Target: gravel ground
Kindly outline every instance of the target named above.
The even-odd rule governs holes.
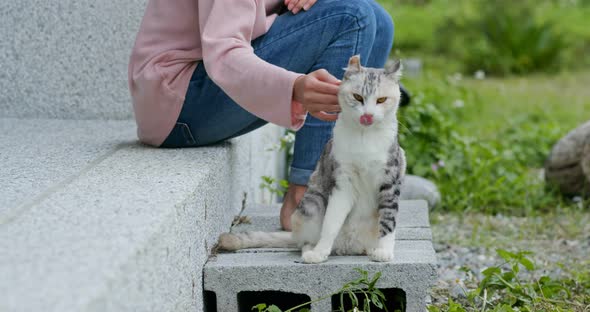
[[[501,264],[502,260],[496,253],[496,249],[504,249],[510,251],[530,251],[534,253],[531,257],[535,262],[537,270],[531,276],[548,275],[553,278],[566,278],[573,272],[583,268],[587,270],[590,266],[590,212],[579,210],[526,218],[516,217],[480,215],[481,214],[463,215],[432,213],[431,217],[434,243],[437,252],[439,280],[433,292],[433,303],[446,302],[449,295],[455,298],[464,297],[464,289],[474,288],[482,270],[488,267]],[[467,267],[472,274],[462,271],[461,267]]]

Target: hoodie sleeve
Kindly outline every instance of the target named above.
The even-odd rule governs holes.
[[[286,128],[297,130],[304,124],[306,112],[302,105],[292,99],[294,83],[301,74],[292,72],[266,62],[255,55],[251,44],[257,12],[265,12],[264,8],[256,9],[260,2],[252,0],[199,0],[199,21],[200,25],[204,65],[211,79],[238,104],[251,113],[265,120]]]

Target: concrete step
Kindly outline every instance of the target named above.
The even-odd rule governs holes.
[[[425,304],[429,289],[436,280],[436,263],[435,252],[432,245],[428,217],[428,208],[425,201],[401,201],[398,219],[398,234],[396,240],[394,261],[389,263],[370,262],[366,256],[333,256],[325,263],[317,265],[301,264],[300,259],[300,252],[292,249],[254,249],[244,250],[234,253],[220,253],[211,257],[205,266],[204,273],[204,288],[208,293],[210,312],[219,311],[249,311],[251,303],[269,303],[272,294],[278,296],[275,303],[295,297],[315,299],[339,290],[343,284],[358,277],[353,268],[360,268],[372,274],[379,271],[383,274],[378,284],[379,288],[390,291],[389,305],[397,304],[400,300],[405,302],[405,312],[425,311]],[[278,230],[278,205],[253,205],[246,208],[241,217],[248,216],[249,223],[243,223],[233,227],[231,231],[258,230]],[[313,311],[321,312],[330,311],[338,307],[329,300],[325,300],[311,306]],[[308,300],[297,299],[303,303]],[[391,312],[394,306],[389,306]]]
[[[253,192],[251,185],[263,175],[251,167],[253,155],[264,152],[252,150],[260,137],[246,136],[218,146],[192,149],[158,149],[139,145],[135,139],[135,126],[133,121],[88,121],[0,118],[0,294],[0,311],[202,311],[202,268],[220,232],[226,231],[234,216],[241,210],[244,194]]]

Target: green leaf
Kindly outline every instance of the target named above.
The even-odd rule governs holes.
[[[282,312],[282,311],[279,307],[275,305],[272,305],[268,307],[267,311],[270,312]]]
[[[509,261],[513,259],[517,258],[517,255],[515,254],[502,249],[497,249],[496,251],[498,255],[504,259],[505,261]]]
[[[352,306],[354,307],[358,307],[358,299],[355,293],[351,291],[349,291],[348,294],[351,301]]]
[[[377,294],[373,293],[371,297],[371,300],[376,307],[380,309],[384,308],[383,307],[383,302],[382,304],[381,300]]]
[[[519,264],[516,264],[512,265],[512,271],[516,274],[518,274],[520,269],[518,265]]]
[[[367,298],[364,302],[363,310],[366,311],[370,311],[370,305],[371,301]]]
[[[263,303],[259,304],[251,308],[253,309],[250,310],[256,310],[257,308],[258,312],[264,311],[265,308],[266,310],[267,305]]]
[[[511,271],[507,271],[509,272],[505,272],[502,276],[503,279],[508,282],[512,281],[515,277],[515,273]]]
[[[370,290],[371,289],[374,288],[375,285],[380,278],[382,274],[381,272],[377,272],[373,277],[372,281],[370,282],[368,286]]]
[[[368,280],[368,271],[363,270],[359,268],[354,268],[354,270],[358,272],[360,275],[361,273],[361,279],[359,280]]]
[[[532,271],[534,270],[534,263],[530,260],[527,258],[523,257],[519,259],[519,263],[521,263],[527,270]]]
[[[483,275],[487,277],[491,276],[495,274],[500,274],[501,272],[500,268],[496,267],[490,267],[481,272]]]

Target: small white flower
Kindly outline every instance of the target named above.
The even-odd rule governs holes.
[[[464,101],[463,101],[459,99],[458,99],[453,102],[453,106],[456,108],[460,108],[464,107]]]
[[[475,80],[476,79],[481,80],[485,79],[486,75],[484,71],[483,70],[479,70],[474,73]]]
[[[288,143],[290,143],[294,142],[295,138],[295,137],[294,133],[290,132],[289,132],[283,136],[283,140]]]
[[[447,78],[451,83],[455,84],[459,83],[462,79],[463,77],[461,73],[454,73],[454,74],[447,76]]]

